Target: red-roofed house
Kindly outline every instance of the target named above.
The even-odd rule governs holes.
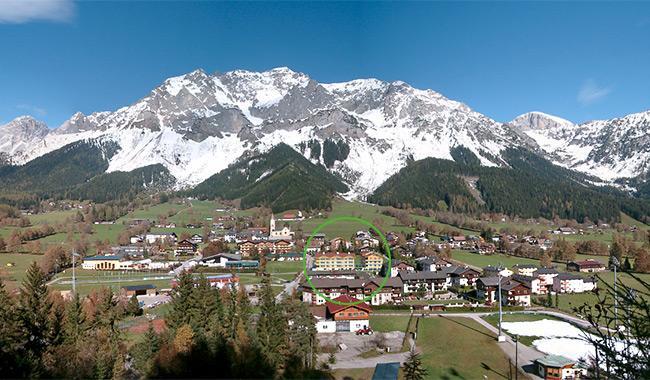
[[[324,306],[325,312],[323,317],[322,309],[314,310],[319,307],[312,307],[312,313],[317,320],[316,325],[317,331],[321,333],[346,332],[355,332],[361,329],[365,329],[369,327],[369,316],[371,312],[371,306],[364,302],[356,304],[352,304],[360,301],[358,299],[347,295],[341,295],[333,300],[343,304],[334,303],[328,301]]]

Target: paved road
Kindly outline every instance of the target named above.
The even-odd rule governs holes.
[[[178,267],[173,270],[173,274],[176,276],[180,275],[184,270],[188,270],[195,266],[202,257],[200,254],[199,256],[192,258],[189,259],[181,263],[181,266]]]
[[[520,370],[525,373],[529,377],[533,379],[542,379],[533,372],[534,368],[533,364],[535,360],[544,356],[545,354],[531,347],[519,343],[515,349],[515,343],[508,335],[504,334],[506,338],[506,342],[497,343],[499,346],[511,360],[513,364],[517,361]],[[495,334],[495,338],[498,334],[498,329],[486,321],[481,316],[475,315],[470,315],[469,317]]]
[[[380,363],[388,363],[395,362],[404,363],[409,355],[409,352],[401,352],[403,353],[387,354],[383,354],[379,356],[369,358],[351,357],[346,357],[342,355],[337,356],[343,358],[337,359],[336,363],[329,366],[333,369],[350,368],[373,368]],[[327,356],[326,356],[320,360],[327,361]]]
[[[279,302],[287,296],[295,292],[300,284],[304,277],[304,272],[301,270],[294,280],[290,282],[285,284],[283,291],[279,293],[276,297],[276,302]],[[311,266],[312,257],[309,255],[307,255],[307,268],[310,268]]]

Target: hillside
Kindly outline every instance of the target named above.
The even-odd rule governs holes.
[[[83,183],[100,174],[104,173],[108,167],[108,161],[117,151],[119,147],[115,143],[109,142],[85,141],[78,141],[46,154],[20,166],[8,166],[0,167],[0,190],[4,194],[17,193],[46,194],[55,194]]]
[[[212,176],[188,192],[188,194],[202,199],[241,199],[241,208],[263,205],[270,207],[276,212],[291,209],[302,209],[325,208],[331,204],[331,197],[337,192],[348,192],[348,188],[343,182],[326,170],[323,166],[312,163],[286,144],[279,144],[268,152],[245,159]]]
[[[68,199],[89,200],[102,203],[108,201],[126,198],[131,199],[141,192],[165,190],[169,189],[174,183],[174,179],[163,165],[158,164],[136,169],[130,172],[112,172],[99,175],[63,194],[64,198]]]
[[[384,205],[400,207],[408,206],[426,208],[448,208],[456,212],[474,212],[484,210],[528,217],[540,216],[550,218],[557,216],[581,221],[585,219],[617,221],[620,217],[620,211],[624,211],[638,219],[647,220],[650,213],[650,202],[632,198],[612,188],[600,188],[590,184],[590,177],[554,165],[546,159],[524,150],[510,149],[504,153],[510,168],[486,167],[430,158],[414,162],[401,170],[390,178],[369,197],[369,201]],[[482,207],[471,194],[462,176],[478,177],[476,187],[486,204]]]

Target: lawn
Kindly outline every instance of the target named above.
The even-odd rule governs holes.
[[[372,314],[370,318],[370,325],[374,331],[380,332],[384,332],[399,331],[405,332],[410,318],[411,317],[407,315],[403,316],[384,316]]]
[[[115,282],[105,282],[91,283],[77,282],[76,288],[80,295],[86,295],[90,293],[94,290],[98,290],[104,287],[110,287],[115,292],[120,291],[121,287],[126,286],[150,284],[154,285],[159,289],[167,289],[171,288],[170,280],[168,278],[163,280],[146,280],[122,281],[112,280]],[[58,290],[71,290],[72,286],[70,283],[62,284],[58,283],[50,286],[51,289]]]
[[[302,259],[297,261],[267,261],[266,268],[267,272],[272,273],[289,273],[294,274],[298,272],[303,271],[304,267],[304,263]]]
[[[40,261],[42,257],[41,255],[6,253],[0,253],[0,277],[8,289],[13,289],[18,287],[24,278],[27,270],[33,261]],[[6,265],[13,262],[14,266],[10,267]]]
[[[465,263],[471,266],[482,268],[489,265],[496,265],[501,264],[509,268],[517,264],[528,264],[539,265],[539,260],[523,258],[500,254],[488,255],[482,255],[461,250],[453,250],[451,257],[453,259]]]
[[[471,319],[462,318],[432,317],[420,319],[417,341],[417,346],[422,352],[423,365],[429,370],[427,378],[433,379],[454,378],[476,379],[509,378],[509,362],[507,357],[499,347],[493,335],[487,329]]]

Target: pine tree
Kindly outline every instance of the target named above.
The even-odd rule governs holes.
[[[196,285],[193,289],[191,295],[191,301],[192,307],[190,310],[190,324],[199,335],[205,335],[209,329],[210,320],[209,317],[216,313],[218,308],[217,303],[216,290],[212,288],[204,275],[201,275]]]
[[[547,293],[547,298],[546,303],[548,307],[553,307],[553,301],[550,289]]]
[[[262,285],[260,299],[260,314],[257,325],[257,340],[262,352],[267,358],[270,364],[277,368],[281,361],[285,350],[285,338],[287,323],[279,307],[276,303],[268,277],[263,280]]]
[[[126,313],[129,315],[133,316],[137,316],[142,315],[143,310],[140,306],[139,302],[136,295],[134,294],[129,300],[129,301],[126,307]]]
[[[20,360],[21,356],[20,351],[21,340],[20,327],[17,318],[16,306],[14,301],[10,295],[5,291],[5,286],[0,278],[0,374],[5,377],[24,377],[21,375]]]
[[[77,292],[72,301],[67,305],[65,325],[64,326],[64,332],[65,340],[75,345],[86,328],[85,327],[86,320],[81,301]]]
[[[629,260],[629,257],[626,257],[624,262],[622,268],[624,271],[630,271],[632,270],[632,266]]]
[[[403,365],[404,378],[407,380],[422,380],[426,378],[428,371],[422,365],[421,359],[419,354],[415,351],[416,350],[412,348],[406,361]]]
[[[610,254],[609,265],[611,268],[614,264],[614,257],[618,263],[617,265],[621,265],[623,260],[623,256],[627,254],[626,250],[627,250],[625,243],[623,239],[620,235],[615,235],[613,241],[612,245],[610,249]]]
[[[190,322],[193,305],[193,299],[192,295],[194,286],[192,275],[184,271],[179,275],[177,284],[173,291],[172,299],[170,304],[171,306],[167,320],[170,328],[175,329],[182,325]]]
[[[20,322],[25,338],[25,342],[24,346],[26,353],[26,358],[31,365],[31,376],[38,376],[43,370],[41,358],[49,343],[48,339],[50,335],[50,313],[52,308],[52,304],[46,284],[46,278],[44,274],[37,263],[33,262],[27,272],[26,277],[23,281],[19,305],[19,314]]]

